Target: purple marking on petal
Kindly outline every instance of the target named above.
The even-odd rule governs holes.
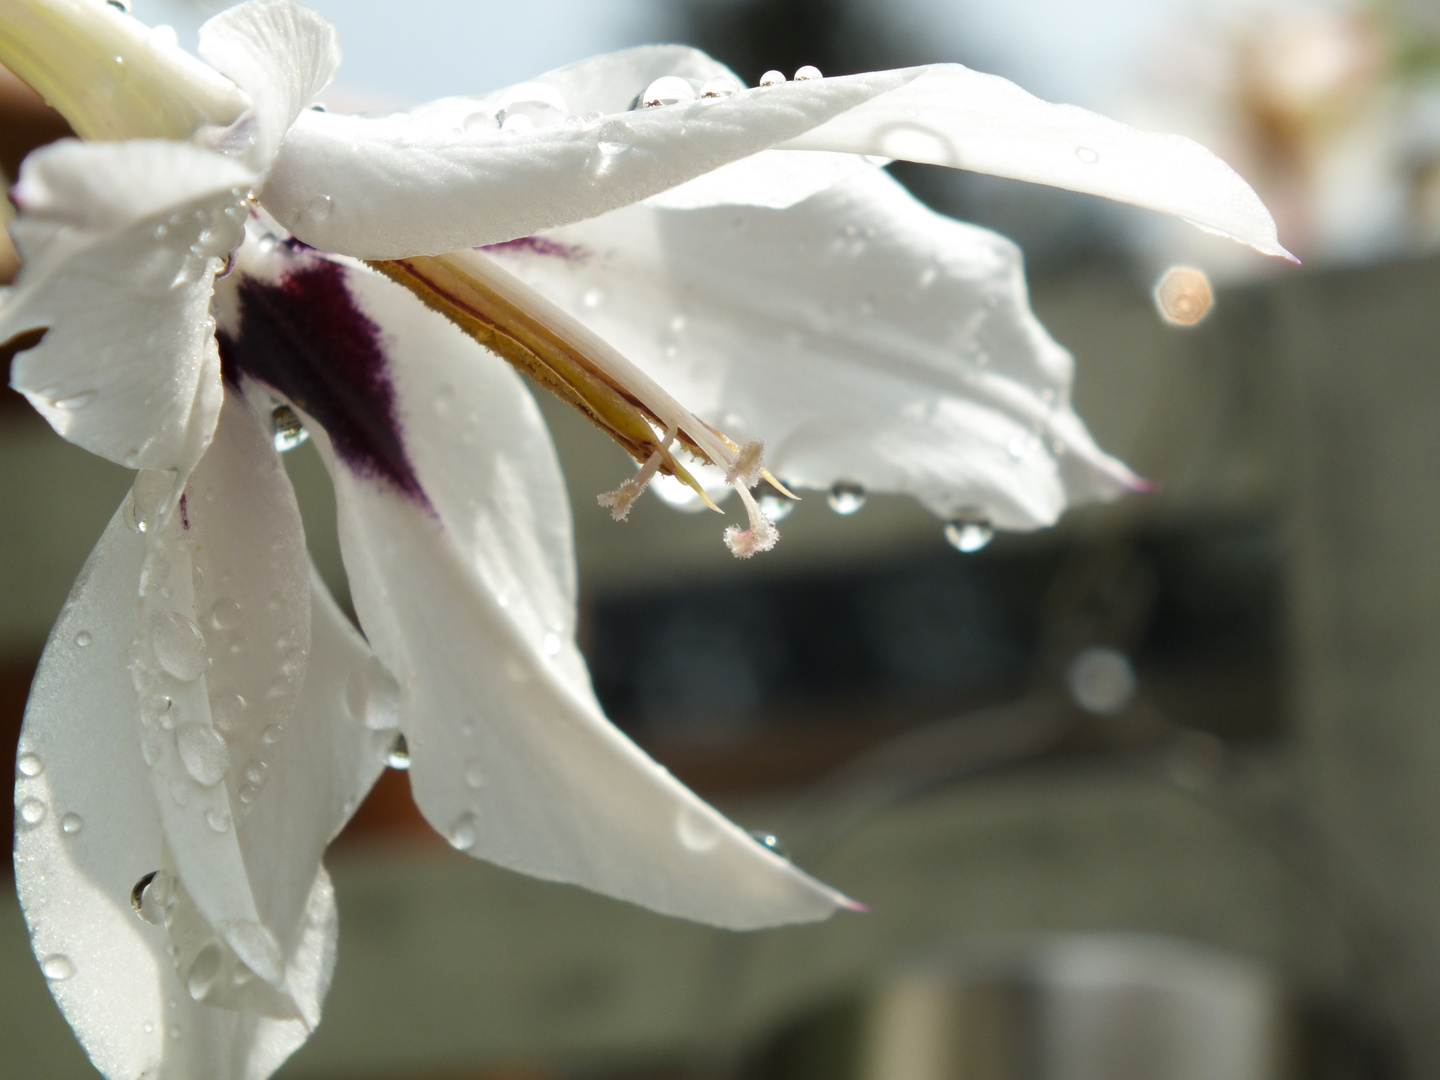
[[[318,422],[328,435],[339,460],[355,473],[381,481],[430,508],[407,454],[381,329],[359,309],[346,285],[346,269],[336,263],[297,251],[294,266],[273,283],[246,276],[238,282],[239,326],[237,335],[217,330],[224,377],[237,386],[241,374],[268,385]]]
[[[540,236],[529,236],[484,246],[480,250],[503,254],[518,253],[527,253],[560,258],[570,261],[584,262],[589,258],[590,252],[577,245],[566,245]]]
[[[180,498],[178,507],[182,523],[183,530],[188,532],[190,525],[188,518],[187,501],[187,495],[182,493]]]

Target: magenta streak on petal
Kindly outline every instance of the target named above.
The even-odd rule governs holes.
[[[566,245],[540,236],[527,236],[482,247],[480,250],[502,254],[519,253],[528,253],[560,258],[570,261],[583,262],[589,258],[590,253],[580,246]]]
[[[187,501],[187,494],[182,494],[180,498],[178,507],[182,523],[183,530],[188,532],[190,525],[188,518]]]
[[[324,427],[339,461],[357,475],[377,480],[431,508],[406,452],[381,329],[360,310],[346,285],[346,268],[322,258],[297,251],[294,265],[275,284],[244,276],[238,283],[239,333],[217,332],[224,377],[237,386],[242,375],[268,385]]]

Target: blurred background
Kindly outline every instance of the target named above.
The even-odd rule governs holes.
[[[1036,93],[1202,140],[1255,183],[1305,267],[1289,267],[1131,208],[1011,182],[897,164],[892,171],[936,209],[999,229],[1025,248],[1036,313],[1077,359],[1076,407],[1103,446],[1158,483],[1159,493],[1069,515],[1058,528],[958,552],[934,519],[904,499],[807,496],[785,520],[783,545],[748,564],[727,556],[716,520],[644,500],[622,527],[593,503],[625,468],[621,452],[546,398],[575,506],[584,645],[600,697],[615,721],[698,792],[872,910],[813,927],[731,935],[477,864],[455,853],[418,818],[402,771],[389,771],[330,856],[343,922],[339,964],[322,1028],[279,1074],[297,1080],[1388,1080],[1440,1076],[1440,127],[1440,8],[1431,0],[1358,4],[1253,0],[546,0],[538,3],[324,0],[347,52],[331,108],[383,107],[487,90],[596,52],[657,39],[700,44],[753,84],[764,70],[814,64],[827,74],[950,60],[1009,76]],[[13,746],[34,664],[74,575],[130,482],[128,474],[65,444],[8,389],[0,416],[0,729]],[[94,1076],[49,998],[9,885],[0,896],[0,1073],[20,1077]],[[331,495],[311,447],[288,454],[317,560],[343,596]],[[1174,262],[1205,269],[1215,286],[1215,309],[1200,325],[1178,328],[1156,313],[1155,281]],[[64,128],[9,85],[0,164],[12,179],[20,153]],[[187,44],[213,5],[135,0],[139,18],[173,24]]]

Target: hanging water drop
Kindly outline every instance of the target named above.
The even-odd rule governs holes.
[[[749,834],[760,846],[782,858],[789,859],[788,853],[777,836],[767,830],[749,830]]]
[[[149,531],[168,508],[168,502],[175,485],[176,474],[168,470],[141,470],[137,475],[131,490],[131,499],[126,509],[126,521],[136,532],[145,533]]]
[[[18,755],[16,768],[19,776],[27,778],[32,778],[41,774],[44,769],[44,762],[37,754],[27,752]]]
[[[772,69],[761,75],[758,86],[767,87],[782,84],[786,82],[786,77],[782,72]]]
[[[281,453],[285,453],[303,444],[308,438],[308,433],[294,411],[289,406],[281,404],[272,411],[272,428],[275,449]]]
[[[203,947],[196,956],[186,976],[186,990],[195,1001],[204,1001],[213,988],[219,974],[223,958],[223,952],[219,943],[213,939]]]
[[[179,681],[188,682],[195,680],[205,671],[208,661],[204,635],[190,619],[175,611],[164,611],[156,614],[151,621],[151,645],[160,667]]]
[[[974,553],[986,547],[993,539],[994,529],[987,517],[979,513],[963,512],[945,523],[943,532],[946,540],[953,548],[963,553]]]
[[[821,71],[816,67],[812,65],[805,65],[796,70],[794,77],[794,81],[803,81],[818,80],[823,78]]]
[[[399,770],[407,770],[410,766],[410,754],[407,741],[403,733],[397,733],[389,743],[385,759],[387,766]]]
[[[152,871],[141,877],[131,890],[130,899],[135,914],[144,921],[153,925],[160,925],[163,921],[164,895],[167,891],[168,879],[159,876],[161,871]]]
[[[447,838],[454,847],[462,851],[467,851],[474,846],[478,838],[478,824],[476,816],[473,812],[466,812],[459,817],[450,828]]]
[[[41,962],[41,970],[45,977],[52,982],[58,982],[71,978],[76,972],[74,965],[68,957],[62,954],[52,954],[45,957]]]
[[[838,481],[833,484],[827,497],[828,504],[835,513],[845,516],[853,515],[864,506],[866,499],[866,492],[861,484],[849,481]]]
[[[686,79],[676,76],[662,76],[651,83],[641,95],[640,104],[642,108],[652,108],[673,105],[695,99],[695,90]]]
[[[758,506],[763,514],[772,522],[778,522],[789,516],[795,505],[795,501],[778,494],[767,492],[757,499]]]

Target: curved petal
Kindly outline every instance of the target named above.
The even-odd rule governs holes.
[[[302,112],[284,140],[262,197],[267,209],[300,239],[319,248],[365,258],[392,258],[449,251],[502,241],[625,206],[794,137],[915,76],[913,72],[882,72],[864,81],[826,80],[739,91],[735,95],[621,113],[649,84],[649,62],[657,57],[685,63],[685,51],[665,50],[643,63],[633,53],[592,61],[593,96],[612,110],[562,122],[574,109],[569,101],[549,105],[553,125],[501,131],[496,124],[497,98],[476,99],[465,116],[465,103],[458,99],[385,118]],[[624,97],[615,95],[613,84],[626,83]]]
[[[739,439],[763,438],[771,471],[787,482],[822,490],[843,479],[875,490],[911,493],[942,517],[980,514],[1002,528],[1027,529],[1052,523],[1068,503],[1112,497],[1136,480],[1126,468],[1097,449],[1068,403],[1074,364],[1029,311],[1019,252],[1004,238],[929,211],[878,170],[857,177],[786,210],[727,207],[682,212],[633,207],[549,234],[559,243],[501,246],[490,255],[580,318],[707,420]]]
[[[136,587],[145,559],[144,538],[135,531],[128,498],[86,564],[50,637],[27,706],[17,765],[16,881],[37,957],[60,1007],[99,1071],[111,1080],[186,1080],[199,1075],[224,1080],[263,1080],[306,1039],[305,1023],[203,1005],[192,998],[168,951],[175,943],[146,894],[146,919],[132,909],[132,890],[150,874],[172,872],[141,739],[142,722],[129,671],[131,645],[139,629]],[[329,877],[316,866],[296,942],[286,954],[287,987],[306,1016],[317,1016],[332,970],[336,925]]]
[[[863,103],[783,144],[790,149],[841,151],[929,163],[1040,183],[1097,195],[1179,216],[1206,230],[1222,234],[1271,255],[1290,256],[1278,242],[1274,221],[1252,189],[1224,162],[1197,143],[1177,135],[1146,133],[1075,106],[1049,104],[1002,78],[949,64],[911,70],[912,78],[867,98]],[[866,82],[877,79],[879,73],[836,80]]]
[[[764,849],[694,796],[605,721],[574,639],[574,588],[568,506],[546,431],[517,375],[399,287],[371,273],[324,262],[343,283],[351,308],[344,316],[319,276],[316,257],[275,247],[268,293],[237,287],[238,301],[222,318],[227,365],[264,365],[278,392],[305,398],[308,425],[335,478],[343,551],[358,612],[373,647],[400,681],[400,722],[409,742],[412,787],[422,812],[458,848],[518,871],[581,885],[666,912],[739,928],[822,918],[845,900]],[[371,334],[376,347],[364,370],[324,349],[342,315]],[[339,400],[303,373],[314,364],[347,367],[371,403]],[[400,446],[405,472],[374,467],[386,455],[357,451],[355,431]],[[380,438],[373,430],[385,422],[398,430]],[[246,270],[263,276],[257,254]]]
[[[231,79],[252,98],[253,105],[249,119],[243,122],[245,143],[242,157],[259,172],[267,169],[293,120],[331,81],[342,57],[335,28],[318,14],[289,0],[257,0],[225,10],[207,21],[200,29],[199,54],[213,67]]]
[[[254,176],[231,160],[184,144],[161,142],[86,144],[67,140],[29,155],[14,193],[22,212],[11,228],[23,257],[21,276],[0,307],[0,342],[30,330],[49,327],[42,343],[14,358],[10,380],[61,435],[80,446],[132,468],[189,470],[208,446],[221,404],[220,375],[208,305],[219,258],[237,242],[244,218],[243,195]]]

